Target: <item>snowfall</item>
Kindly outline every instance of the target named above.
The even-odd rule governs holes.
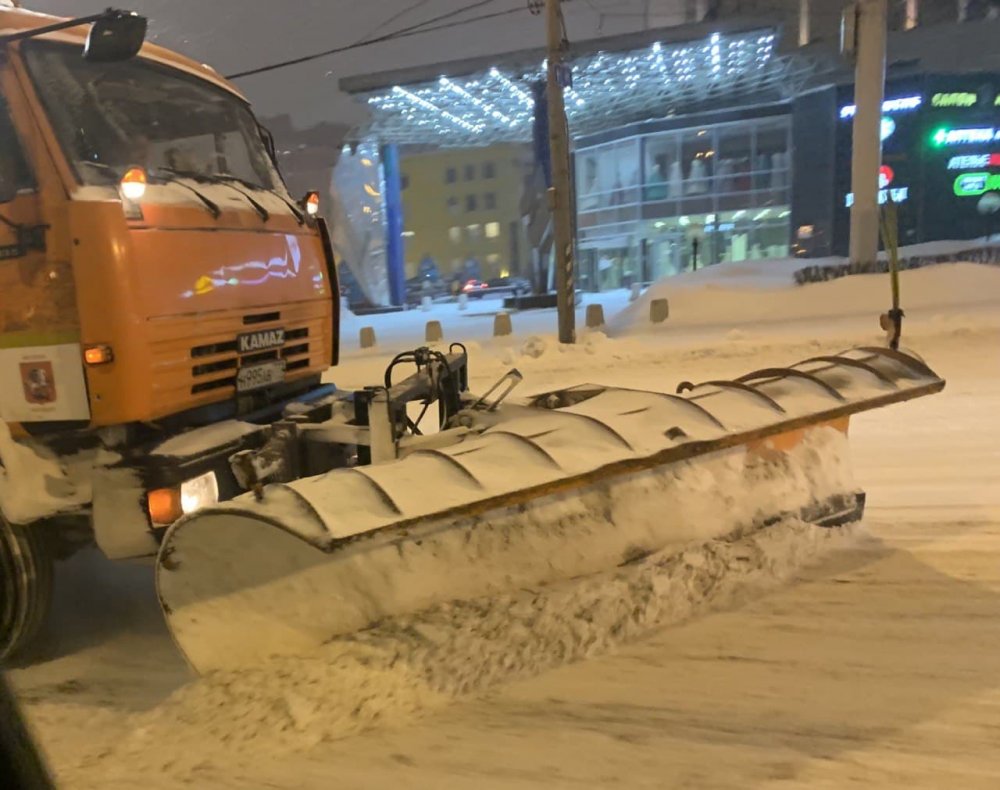
[[[486,599],[448,603],[327,643],[312,653],[198,678],[191,672],[172,642],[157,605],[150,565],[112,564],[90,551],[62,566],[48,660],[9,675],[61,788],[515,788],[838,788],[842,787],[993,788],[1000,786],[1000,320],[1000,267],[958,263],[903,272],[904,342],[949,382],[944,393],[854,417],[850,437],[855,480],[869,493],[865,520],[849,528],[824,530],[790,519],[734,539],[706,538],[605,571]],[[376,382],[394,352],[423,343],[424,322],[439,319],[447,342],[463,341],[470,352],[472,388],[482,391],[513,366],[524,374],[523,394],[586,381],[672,392],[678,382],[717,379],[884,340],[877,319],[890,300],[887,275],[860,275],[808,286],[793,285],[794,261],[721,265],[656,284],[632,302],[626,292],[583,297],[578,344],[558,345],[553,311],[515,313],[511,337],[491,337],[497,302],[488,300],[375,317],[345,316],[343,358],[329,378],[345,389]],[[608,322],[601,330],[582,329],[586,305],[601,302]],[[671,315],[663,324],[649,324],[649,302],[667,297]],[[362,351],[357,345],[361,326],[373,326],[379,345]],[[692,486],[710,522],[712,488]]]

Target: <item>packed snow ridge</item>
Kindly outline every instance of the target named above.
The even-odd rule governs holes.
[[[365,630],[330,640],[307,655],[278,658],[237,671],[217,671],[183,688],[156,709],[132,718],[129,737],[92,758],[102,764],[101,775],[109,778],[117,771],[168,771],[179,779],[205,762],[204,740],[218,741],[233,749],[277,753],[307,749],[318,743],[343,738],[381,723],[405,720],[500,683],[609,651],[662,625],[676,623],[711,608],[736,606],[764,589],[786,581],[825,552],[846,546],[856,538],[854,528],[821,529],[790,516],[768,527],[743,527],[721,536],[712,531],[720,510],[738,510],[744,524],[760,523],[759,516],[774,512],[770,499],[783,492],[803,500],[830,487],[843,490],[849,470],[845,461],[846,439],[836,431],[825,428],[799,450],[811,480],[804,480],[773,459],[749,461],[742,476],[756,492],[749,503],[734,503],[731,481],[719,469],[736,464],[732,457],[675,469],[678,486],[691,501],[675,503],[698,521],[691,533],[703,537],[650,553],[638,546],[624,553],[617,568],[488,597],[444,603],[414,614],[386,619]]]

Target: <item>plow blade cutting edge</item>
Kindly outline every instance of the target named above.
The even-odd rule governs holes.
[[[787,368],[766,369],[732,380],[682,384],[675,395],[588,384],[539,395],[497,411],[468,409],[464,415],[471,430],[447,446],[415,451],[395,462],[339,470],[285,484],[268,485],[260,502],[250,494],[181,519],[166,535],[157,564],[157,588],[173,637],[198,672],[252,665],[275,655],[305,652],[335,636],[354,632],[385,618],[418,612],[434,605],[562,581],[696,541],[741,534],[790,515],[826,527],[859,520],[865,499],[852,480],[845,446],[849,415],[937,392],[945,383],[915,355],[883,348],[858,348],[838,355],[813,358]]]

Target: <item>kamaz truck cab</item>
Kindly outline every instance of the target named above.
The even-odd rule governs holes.
[[[246,426],[266,423],[294,403],[315,404],[326,392],[319,379],[336,360],[339,293],[332,253],[315,192],[297,200],[288,194],[277,168],[273,143],[238,90],[209,67],[144,42],[145,20],[132,14],[110,11],[80,20],[62,20],[4,6],[0,11],[0,527],[4,579],[0,659],[32,639],[47,603],[51,560],[95,539],[108,556],[123,557],[156,553],[158,534],[186,511],[238,492],[226,458],[261,438]]]

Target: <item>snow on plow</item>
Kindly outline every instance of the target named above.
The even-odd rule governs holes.
[[[682,385],[673,394],[584,385],[534,396],[515,405],[484,402],[462,392],[437,436],[405,436],[407,425],[394,409],[392,384],[372,399],[368,431],[351,434],[376,463],[254,488],[256,492],[181,519],[165,536],[157,565],[158,592],[174,639],[196,670],[235,669],[277,655],[306,652],[334,636],[360,630],[384,618],[417,612],[436,604],[537,586],[599,571],[670,547],[750,531],[790,515],[824,527],[859,520],[865,499],[852,480],[845,448],[849,415],[940,391],[945,383],[916,356],[884,348],[862,348],[727,380]],[[429,358],[421,373],[430,382],[464,367],[464,352],[460,366]],[[345,434],[319,425],[316,433]]]

